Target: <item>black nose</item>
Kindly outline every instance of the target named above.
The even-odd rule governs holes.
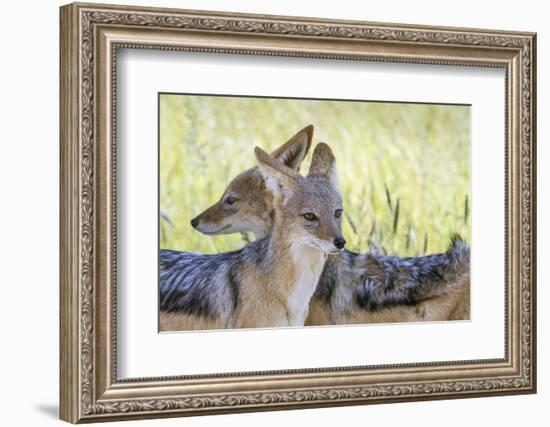
[[[193,218],[190,223],[193,228],[196,228],[198,225],[200,221],[197,217],[195,218]]]
[[[343,249],[346,243],[346,241],[343,237],[339,236],[334,239],[334,246],[339,249]]]

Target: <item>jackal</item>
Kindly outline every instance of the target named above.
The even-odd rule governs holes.
[[[402,322],[411,321],[462,320],[469,319],[470,296],[469,261],[469,246],[457,236],[454,236],[446,253],[406,258],[365,253],[359,254],[345,250],[341,254],[328,258],[317,289],[311,301],[307,325]],[[273,212],[269,193],[266,193],[263,179],[255,167],[242,173],[233,179],[219,201],[191,221],[191,225],[201,232],[211,224],[224,224],[223,233],[231,229],[240,232],[250,231],[260,238],[268,233],[272,226]],[[280,149],[280,153],[289,148],[291,141],[310,147],[314,127],[310,125],[296,135]],[[300,154],[292,157],[292,166],[296,171],[305,157],[308,148],[297,150],[295,146],[292,152]],[[221,234],[211,231],[205,234]],[[240,224],[235,229],[233,224]],[[231,209],[224,208],[229,204]]]
[[[335,158],[327,144],[320,143],[315,148],[309,173],[306,178],[259,148],[255,149],[258,166],[266,191],[270,193],[273,210],[271,233],[235,252],[210,255],[202,255],[171,251],[161,251],[160,292],[160,330],[171,330],[295,326],[303,326],[308,313],[311,298],[315,291],[328,256],[339,253],[346,244],[341,232],[342,210],[342,200],[337,185]]]
[[[453,236],[448,250],[444,253],[406,258],[368,254],[360,254],[348,251],[328,260],[310,306],[310,314],[305,325],[406,322],[418,321],[461,320],[469,319],[470,295],[469,264],[469,247],[457,236]]]

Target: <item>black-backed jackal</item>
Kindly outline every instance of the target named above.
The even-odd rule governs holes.
[[[160,331],[177,330],[259,327],[303,326],[309,311],[309,303],[316,289],[327,258],[339,253],[346,244],[341,232],[342,202],[337,183],[334,155],[326,144],[320,143],[315,148],[309,173],[305,178],[296,171],[257,147],[255,152],[263,184],[262,191],[269,193],[272,208],[270,232],[267,236],[257,240],[238,251],[212,255],[202,255],[171,251],[161,251],[160,292]]]

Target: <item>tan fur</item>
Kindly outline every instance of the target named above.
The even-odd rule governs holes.
[[[160,317],[159,328],[160,332],[193,330],[200,330],[221,329],[226,328],[225,322],[219,319],[215,319],[204,317],[194,316],[181,313],[160,311]]]
[[[307,267],[314,270],[311,280],[306,283],[299,282],[297,278],[303,268],[292,256],[290,252],[279,246],[274,252],[275,263],[271,271],[265,272],[260,271],[253,265],[245,265],[243,273],[247,278],[241,289],[241,299],[236,311],[234,327],[239,328],[266,327],[303,326],[308,313],[309,301],[314,291],[324,264],[324,257],[323,253],[315,264]],[[291,309],[290,299],[295,292],[303,292],[303,287],[309,288],[309,296],[302,300],[299,309],[303,316],[296,316]]]
[[[308,317],[305,324],[310,326],[315,325],[346,324],[388,323],[407,322],[432,321],[463,320],[470,320],[470,282],[469,277],[464,277],[453,283],[449,283],[446,295],[435,297],[414,305],[401,305],[390,307],[376,311],[369,311],[358,309],[336,315],[332,311],[330,305],[316,298],[312,299]]]

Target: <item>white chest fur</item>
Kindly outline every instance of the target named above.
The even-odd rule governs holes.
[[[294,285],[290,290],[287,300],[288,311],[290,326],[303,326],[308,313],[310,301],[316,288],[326,260],[326,253],[308,246],[300,245],[293,245],[291,249],[292,257],[295,268],[295,278]]]

